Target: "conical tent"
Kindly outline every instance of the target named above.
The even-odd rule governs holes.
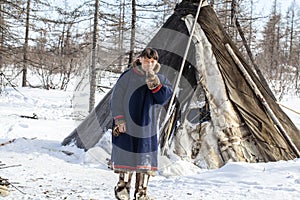
[[[262,84],[223,29],[213,9],[204,2],[192,38],[192,43],[187,57],[176,98],[175,110],[167,124],[160,123],[161,136],[167,136],[166,132],[170,132],[170,137],[161,137],[160,145],[170,142],[170,149],[178,155],[191,158],[199,166],[209,168],[217,168],[230,161],[262,162],[293,159],[299,156],[300,143],[298,139],[300,133],[298,129],[277,104],[271,93]],[[184,53],[191,31],[198,5],[195,1],[183,1],[176,6],[174,12],[147,46],[157,49],[160,56],[159,62],[162,66],[161,73],[168,77],[171,82],[175,83],[179,69],[183,60]],[[63,145],[69,144],[73,141],[81,148],[89,149],[97,143],[106,129],[111,128],[111,117],[109,111],[109,105],[110,91],[106,96],[83,122],[63,141]],[[163,109],[160,116],[160,122],[165,117]]]

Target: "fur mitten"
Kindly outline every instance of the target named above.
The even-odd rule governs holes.
[[[126,121],[125,120],[121,118],[122,119],[115,119],[115,124],[113,128],[113,131],[112,132],[115,137],[119,136],[121,132],[120,131],[119,129],[120,125],[125,125]]]
[[[158,87],[161,83],[158,77],[154,72],[153,70],[152,72],[150,72],[146,73],[146,83],[149,89],[152,90],[153,90]]]

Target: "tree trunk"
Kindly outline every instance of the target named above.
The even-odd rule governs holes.
[[[290,43],[289,47],[290,45],[289,54],[289,59],[288,61],[289,65],[293,65],[295,63],[292,63],[293,57],[293,42],[294,36],[293,38],[294,34],[294,22],[295,12],[294,8],[291,8],[291,20],[290,35]]]
[[[121,0],[120,3],[119,24],[119,39],[118,43],[119,42],[118,46],[119,50],[119,65],[120,69],[122,69],[123,63],[123,56],[124,52],[122,51],[124,51],[123,47],[124,35],[124,27],[125,11],[125,4],[124,0]]]
[[[3,50],[4,46],[4,22],[3,9],[2,0],[0,3],[0,28],[1,26],[0,33],[0,70],[2,69],[3,63],[3,55],[2,57],[3,53],[4,49]]]
[[[27,71],[28,65],[27,60],[28,60],[27,56],[28,50],[29,31],[29,25],[30,9],[30,1],[32,0],[27,0],[27,4],[26,21],[26,25],[25,36],[25,40],[23,56],[23,63],[24,61],[23,68],[23,74],[22,83],[22,87],[26,87],[27,85]]]
[[[96,52],[97,44],[98,24],[99,0],[95,0],[95,4],[94,23],[93,37],[92,56],[92,63],[90,67],[90,88],[89,107],[89,112],[90,112],[94,109],[95,101],[96,80]]]
[[[128,64],[130,65],[133,61],[135,45],[135,40],[136,24],[136,0],[132,0],[132,17],[131,32],[130,47],[129,60]]]

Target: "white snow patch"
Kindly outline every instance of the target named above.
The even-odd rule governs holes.
[[[119,176],[108,169],[106,163],[111,147],[110,130],[106,132],[101,141],[93,148],[86,152],[74,146],[61,146],[62,140],[79,125],[74,119],[72,114],[74,110],[71,105],[72,91],[61,91],[26,88],[17,88],[19,92],[11,88],[6,88],[5,92],[0,97],[0,144],[8,143],[0,147],[0,176],[6,178],[25,194],[17,191],[14,187],[10,187],[10,195],[2,198],[7,200],[26,199],[65,199],[80,200],[87,199],[102,200],[115,199],[113,189]],[[175,154],[170,158],[160,157],[159,161],[160,171],[155,177],[150,178],[149,189],[149,195],[158,200],[163,199],[177,200],[182,199],[197,200],[202,199],[206,200],[217,199],[244,199],[263,200],[300,199],[300,159],[266,163],[229,163],[220,169],[212,170],[206,170],[197,168],[188,160],[178,158]],[[290,96],[283,99],[283,103],[295,109],[300,111],[299,100],[296,96]],[[284,109],[295,123],[300,127],[300,116]],[[19,115],[31,115],[37,113],[39,120],[22,118]],[[98,98],[104,94],[100,92]]]

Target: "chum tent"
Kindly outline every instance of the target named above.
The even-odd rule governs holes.
[[[211,168],[218,168],[231,161],[256,162],[263,162],[283,160],[289,160],[299,157],[300,142],[299,138],[300,132],[286,114],[282,110],[268,87],[264,85],[242,55],[224,30],[213,8],[204,1],[201,7],[199,16],[192,37],[192,42],[187,55],[180,83],[178,88],[172,114],[164,124],[167,109],[162,109],[159,117],[160,145],[168,147],[165,153],[171,151],[182,157],[189,157],[198,167]],[[200,0],[196,1],[183,0],[175,9],[173,13],[158,32],[152,39],[147,46],[157,49],[160,57],[158,62],[162,65],[160,73],[164,74],[175,86],[178,71],[183,61],[185,51],[193,25]],[[109,109],[109,103],[111,92],[110,90],[96,107],[62,143],[62,145],[68,145],[72,143],[81,148],[88,150],[96,145],[107,129],[111,128],[111,115]]]

